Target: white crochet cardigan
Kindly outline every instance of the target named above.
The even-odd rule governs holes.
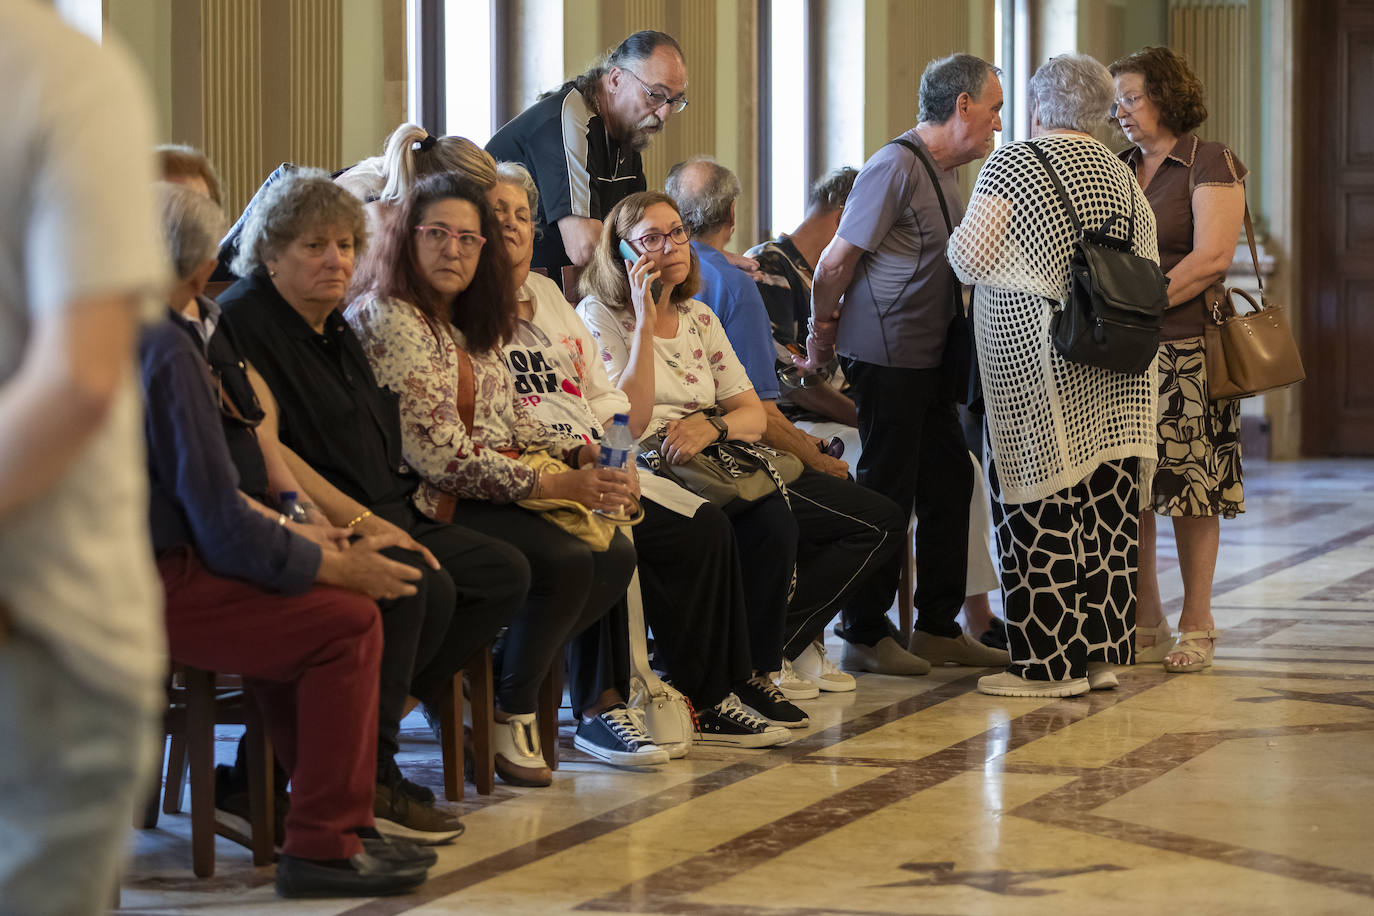
[[[1050,316],[1067,294],[1067,264],[1076,236],[1047,172],[1024,143],[1011,143],[996,150],[982,168],[965,215],[948,243],[949,259],[961,281],[977,285],[974,298],[975,330],[991,447],[1006,504],[1039,501],[1079,483],[1103,462],[1134,457],[1140,458],[1141,505],[1146,503],[1156,460],[1156,363],[1143,375],[1133,376],[1066,361],[1056,353],[1050,340]],[[1086,228],[1099,228],[1112,213],[1128,214],[1135,197],[1134,252],[1158,261],[1156,229],[1152,210],[1128,168],[1100,142],[1080,134],[1053,134],[1036,140],[1056,168]],[[1124,238],[1123,219],[1114,234]]]

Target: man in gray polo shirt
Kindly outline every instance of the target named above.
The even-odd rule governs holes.
[[[835,238],[822,254],[815,273],[806,359],[797,362],[809,369],[839,352],[857,409],[862,455],[856,467],[856,479],[916,514],[917,619],[909,651],[934,664],[1007,665],[1007,652],[987,648],[964,634],[955,619],[964,600],[971,469],[958,418],[951,375],[961,362],[961,338],[949,335],[963,323],[956,281],[944,255],[951,228],[962,218],[964,207],[954,169],[990,153],[1004,97],[996,68],[973,55],[957,54],[929,63],[921,79],[919,123],[870,157],[854,182]],[[841,635],[846,639],[844,666],[887,673],[879,645],[891,626],[884,614],[893,602],[902,560],[898,555],[871,577],[846,608]]]

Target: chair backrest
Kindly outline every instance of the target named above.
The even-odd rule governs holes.
[[[236,281],[213,281],[207,283],[204,295],[213,300],[217,299],[219,295],[229,288]]]
[[[571,304],[575,305],[582,299],[578,289],[578,283],[584,267],[576,265],[570,265],[562,268],[561,278],[563,292],[566,298]]]

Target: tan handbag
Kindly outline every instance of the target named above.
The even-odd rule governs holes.
[[[1209,299],[1211,320],[1204,324],[1206,366],[1209,398],[1214,401],[1249,397],[1304,381],[1305,372],[1297,345],[1286,317],[1278,305],[1269,304],[1263,293],[1251,219],[1247,204],[1244,218],[1246,233],[1260,291],[1260,303],[1244,290],[1232,287],[1222,296]],[[1247,301],[1255,310],[1243,315],[1238,315],[1232,298],[1238,295]]]

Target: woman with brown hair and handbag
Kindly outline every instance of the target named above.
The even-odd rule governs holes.
[[[1244,180],[1248,170],[1225,144],[1201,140],[1192,133],[1207,117],[1202,85],[1185,60],[1169,48],[1147,48],[1112,63],[1116,99],[1111,113],[1133,145],[1119,155],[1131,167],[1155,214],[1160,264],[1170,282],[1159,352],[1158,466],[1153,481],[1152,511],[1144,511],[1140,522],[1136,662],[1162,661],[1166,672],[1196,672],[1211,666],[1217,636],[1210,603],[1220,535],[1219,517],[1233,518],[1244,510],[1238,401],[1210,398],[1203,330],[1215,303],[1225,296],[1224,275],[1232,260],[1245,209]],[[1155,514],[1172,518],[1184,587],[1184,600],[1177,642],[1172,642],[1158,587]]]
[[[670,475],[687,481],[694,463],[713,460],[701,454],[716,443],[732,443],[731,451],[737,454],[759,440],[766,427],[764,409],[715,314],[694,296],[698,286],[698,265],[677,207],[667,194],[651,191],[629,195],[612,209],[604,222],[601,239],[580,282],[586,297],[577,308],[596,340],[611,382],[629,397],[631,431],[639,439],[662,436],[655,449]],[[769,675],[781,671],[789,605],[798,556],[800,529],[782,485],[720,503],[735,533],[742,568],[753,677],[733,689],[742,703],[761,718],[792,729],[810,724],[808,715],[787,699]],[[798,580],[796,593],[819,591]],[[759,476],[746,471],[752,483]]]
[[[495,745],[497,771],[508,784],[547,786],[552,776],[542,757],[535,714],[539,685],[562,647],[594,626],[622,597],[634,570],[634,547],[619,533],[600,551],[517,502],[561,498],[610,513],[631,504],[633,489],[624,472],[597,468],[597,448],[576,437],[556,437],[523,409],[500,349],[513,332],[516,313],[502,231],[481,187],[450,172],[422,179],[391,214],[375,246],[366,255],[345,317],[357,334],[379,384],[396,393],[400,406],[404,459],[423,479],[415,501],[425,515],[483,531],[520,549],[530,563],[531,586],[526,600],[507,630],[497,672]],[[622,686],[628,679],[628,662],[621,671],[614,655],[575,641],[568,686],[578,721],[575,745],[607,762],[624,765],[665,764],[668,754],[655,746],[625,706]],[[567,464],[563,471],[537,470],[518,456],[539,447]]]

